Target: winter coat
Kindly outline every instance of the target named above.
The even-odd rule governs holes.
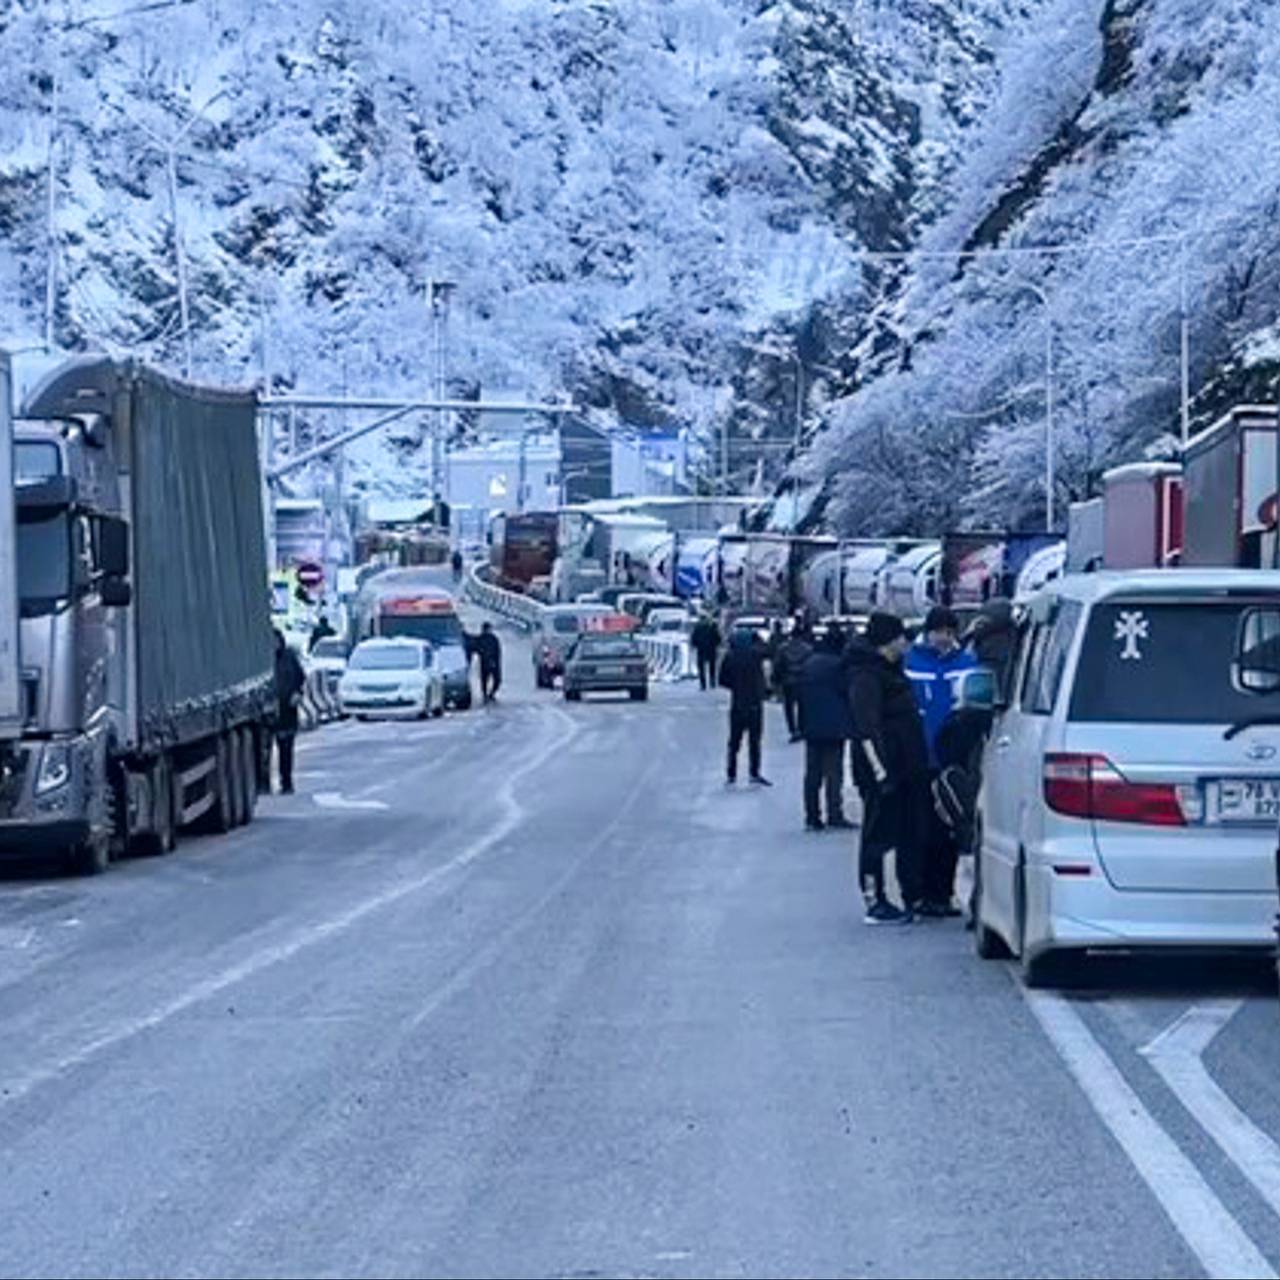
[[[713,657],[720,647],[721,637],[718,626],[711,619],[704,618],[698,621],[693,628],[690,635],[690,642],[695,652],[707,658]]]
[[[795,691],[801,678],[804,666],[813,653],[813,646],[800,636],[792,634],[779,648],[773,660],[773,678],[776,686],[789,691]]]
[[[721,663],[718,684],[732,693],[731,708],[736,713],[756,710],[762,707],[767,695],[763,649],[746,632],[734,635],[733,644]]]
[[[977,707],[964,707],[952,711],[942,725],[936,740],[936,754],[938,766],[944,768],[955,766],[962,768],[976,776],[980,773],[982,748],[992,728],[993,714],[989,709]]]
[[[818,652],[808,657],[800,671],[795,685],[799,700],[799,723],[801,734],[808,742],[840,742],[853,737],[854,727],[848,697],[844,664],[839,654]]]
[[[928,772],[929,759],[923,726],[910,681],[899,665],[890,662],[858,636],[846,650],[843,660],[848,681],[849,699],[854,724],[855,764],[859,777],[871,776],[879,784],[898,785]]]
[[[500,671],[502,655],[500,642],[496,633],[490,631],[479,633],[474,642],[474,650],[479,659],[481,670],[496,672]]]
[[[287,733],[296,732],[299,723],[298,702],[306,681],[305,673],[300,660],[294,650],[286,645],[276,652],[274,664],[274,689],[276,700],[276,732]]]
[[[944,723],[955,705],[957,678],[978,665],[975,655],[959,647],[945,656],[921,641],[911,647],[905,659],[905,671],[911,682],[923,722],[931,766],[938,769],[937,739]]]

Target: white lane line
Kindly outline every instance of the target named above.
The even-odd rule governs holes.
[[[1110,1131],[1211,1280],[1275,1280],[1277,1273],[1169,1134],[1156,1121],[1068,1000],[1050,993],[1030,990],[1016,983],[1040,1025],[1104,1125]]]
[[[1209,1073],[1201,1057],[1220,1030],[1233,1018],[1245,1002],[1239,999],[1226,999],[1196,1004],[1140,1051],[1191,1115],[1252,1184],[1276,1215],[1280,1216],[1280,1146],[1232,1101]]]
[[[312,796],[313,804],[322,809],[344,811],[386,811],[390,807],[384,802],[371,799],[352,799],[344,797],[339,791],[318,792]]]
[[[413,879],[395,884],[329,919],[302,929],[281,943],[255,952],[241,961],[207,977],[147,1013],[120,1021],[52,1063],[0,1084],[0,1106],[15,1103],[100,1054],[161,1025],[189,1009],[255,975],[341,933],[374,912],[428,888],[470,864],[496,846],[518,823],[521,809],[513,793],[516,785],[562,751],[577,731],[572,719],[553,709],[552,714],[561,721],[561,732],[508,776],[501,793],[508,798],[504,817],[450,860]]]

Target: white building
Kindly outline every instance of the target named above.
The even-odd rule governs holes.
[[[561,443],[558,433],[524,434],[486,441],[468,447],[451,450],[447,457],[447,497],[454,510],[502,512],[553,510],[559,506],[562,465]]]
[[[679,494],[687,490],[688,451],[686,432],[675,433],[647,433],[629,432],[612,434],[610,438],[611,448],[612,496],[659,496]]]

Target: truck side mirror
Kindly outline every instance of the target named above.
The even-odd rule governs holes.
[[[116,517],[103,516],[99,521],[98,538],[98,566],[103,575],[109,578],[126,578],[130,572],[129,533],[127,522]]]
[[[1233,683],[1242,691],[1252,694],[1271,694],[1280,692],[1280,608],[1250,608],[1242,616],[1238,637],[1236,654],[1232,666]]]
[[[99,590],[102,603],[105,607],[112,608],[127,607],[132,601],[132,592],[130,583],[120,576],[106,576],[101,581]]]

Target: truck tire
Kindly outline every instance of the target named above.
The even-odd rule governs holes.
[[[168,757],[162,756],[147,774],[147,783],[151,796],[151,806],[154,817],[152,828],[139,834],[133,842],[134,850],[143,855],[158,856],[172,851],[176,845],[176,820],[175,816],[173,774]]]
[[[216,834],[224,834],[234,827],[235,817],[231,752],[227,734],[219,734],[215,740],[216,765],[209,778],[209,785],[213,788],[214,803],[209,812],[209,828]]]
[[[74,875],[89,876],[101,874],[106,871],[111,860],[111,841],[109,833],[90,836],[70,849],[67,856],[67,864],[69,872]]]
[[[241,739],[241,792],[243,821],[246,825],[251,822],[255,814],[258,792],[257,739],[252,727],[244,726],[238,731]]]

